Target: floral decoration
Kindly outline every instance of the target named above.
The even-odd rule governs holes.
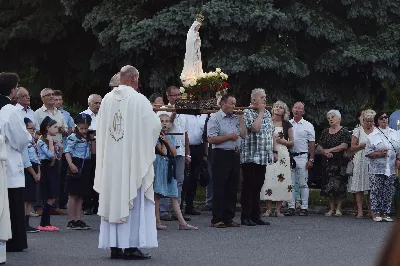
[[[214,72],[203,73],[201,76],[197,76],[191,79],[182,80],[182,85],[184,86],[180,88],[181,94],[186,93],[192,96],[211,96],[218,91],[225,91],[229,88],[229,84],[227,81],[228,75],[222,72],[220,68],[216,68]]]

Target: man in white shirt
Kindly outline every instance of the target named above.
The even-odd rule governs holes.
[[[96,121],[97,115],[99,111],[101,104],[102,98],[101,96],[96,94],[93,94],[89,96],[88,101],[88,109],[80,113],[82,113],[90,115],[92,120],[89,130],[96,130]]]
[[[313,125],[303,118],[305,105],[300,102],[295,102],[292,112],[294,117],[290,121],[293,126],[294,140],[294,145],[290,152],[296,163],[296,167],[292,171],[292,200],[288,204],[289,211],[284,215],[291,216],[295,215],[295,192],[294,187],[297,179],[299,184],[301,199],[301,209],[300,216],[308,216],[308,200],[309,196],[308,179],[308,169],[313,167],[315,151],[315,131]]]
[[[93,94],[88,97],[88,109],[82,112],[82,113],[90,116],[92,120],[90,125],[89,130],[96,131],[96,119],[101,105],[102,99],[101,95]],[[84,210],[84,214],[87,215],[97,214],[98,206],[98,201],[99,197],[97,192],[91,189],[91,193],[84,200],[83,206]],[[95,142],[92,143],[91,156],[92,168],[90,184],[92,188],[93,187],[95,175],[96,161],[96,147]]]
[[[32,121],[34,125],[36,125],[36,121],[35,112],[31,109],[30,104],[30,96],[29,92],[26,88],[22,87],[19,87],[16,93],[17,103],[15,106],[21,110],[23,116],[30,119]],[[39,130],[39,128],[35,128],[35,130]]]
[[[202,213],[196,210],[195,210],[193,202],[196,195],[196,192],[199,174],[202,166],[203,166],[203,161],[207,161],[206,152],[208,150],[208,145],[203,143],[203,136],[205,121],[208,115],[204,114],[202,115],[187,115],[188,127],[188,132],[189,144],[190,150],[191,162],[189,166],[188,173],[185,177],[183,186],[182,197],[186,203],[185,210],[185,214],[190,215],[199,215]],[[205,144],[207,147],[204,147]]]
[[[181,196],[183,183],[184,179],[185,163],[189,164],[191,159],[190,157],[189,140],[187,132],[188,132],[189,125],[187,120],[187,116],[183,114],[169,113],[172,126],[169,131],[173,133],[182,133],[185,135],[179,136],[175,136],[177,148],[176,165],[176,178],[178,185],[178,197],[181,201]],[[166,93],[169,102],[168,107],[174,108],[175,103],[180,97],[181,95],[178,87],[172,86],[167,88]],[[163,197],[160,201],[160,211],[161,219],[165,221],[169,221],[173,219],[168,214],[169,199]],[[188,217],[184,217],[188,222]]]

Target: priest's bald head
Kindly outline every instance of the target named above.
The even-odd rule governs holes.
[[[127,66],[122,67],[120,71],[120,85],[126,85],[131,87],[137,90],[138,86],[139,72],[135,67],[129,65],[125,65]]]

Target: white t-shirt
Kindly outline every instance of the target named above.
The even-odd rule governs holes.
[[[293,127],[294,141],[294,145],[291,150],[291,152],[296,153],[300,153],[307,152],[308,154],[309,149],[308,145],[310,141],[315,141],[315,131],[313,125],[309,122],[302,118],[298,123],[293,120],[295,119],[291,119],[290,122],[291,123]]]

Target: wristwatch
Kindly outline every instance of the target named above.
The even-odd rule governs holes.
[[[314,159],[309,159],[310,162],[314,163]]]

